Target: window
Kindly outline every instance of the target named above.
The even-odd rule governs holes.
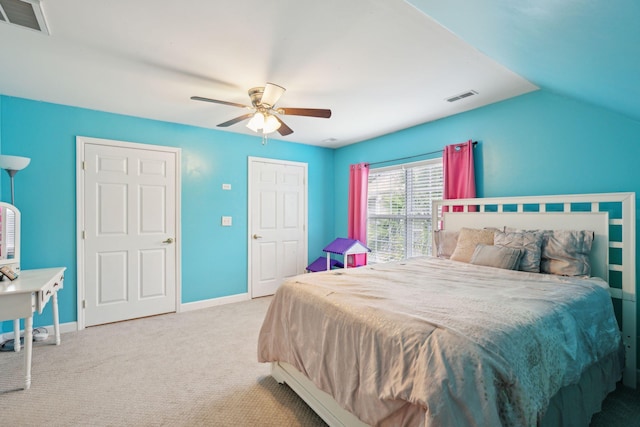
[[[432,228],[432,201],[443,199],[443,175],[442,158],[422,162],[370,170],[368,182],[368,203],[367,246],[373,251],[368,256],[368,263],[384,262],[431,254]]]

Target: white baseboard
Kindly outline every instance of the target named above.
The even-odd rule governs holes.
[[[181,304],[179,308],[179,312],[184,312],[196,310],[222,305],[239,302],[250,300],[250,297],[248,293],[242,293],[244,294],[239,294],[205,300],[188,303]]]
[[[77,322],[69,322],[67,323],[63,323],[59,325],[61,334],[70,332],[74,332],[78,330],[77,327]],[[0,343],[10,339],[14,339],[14,331],[10,332],[7,332],[3,334],[0,334]],[[49,333],[50,338],[53,334],[54,329],[53,325],[46,325],[42,326],[37,326],[33,329],[40,327],[41,328],[46,328]],[[21,330],[19,335],[24,336],[24,330]]]
[[[228,296],[181,304],[178,309],[178,312],[185,312],[207,308],[217,306],[250,300],[251,299],[248,293],[245,293]],[[60,333],[74,332],[78,330],[78,325],[76,321],[60,324]],[[9,339],[13,339],[14,335],[13,331],[0,334],[0,343],[1,343]],[[38,327],[46,327],[51,335],[53,332],[53,325],[47,325]],[[25,331],[21,330],[21,337],[24,332]]]

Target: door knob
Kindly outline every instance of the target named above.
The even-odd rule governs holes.
[[[254,234],[253,237],[253,239],[260,239],[263,237],[257,234]]]
[[[161,243],[165,243],[170,244],[174,242],[173,238],[169,238],[164,241]]]

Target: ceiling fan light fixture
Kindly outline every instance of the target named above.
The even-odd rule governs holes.
[[[257,112],[249,122],[248,122],[246,126],[250,129],[255,132],[259,132],[259,130],[263,129],[265,122],[265,118],[263,114],[259,112]]]
[[[278,85],[271,83],[267,83],[263,91],[260,101],[261,104],[266,106],[269,108],[274,107],[277,102],[284,93],[286,89]]]
[[[248,109],[253,111],[216,125],[224,128],[249,120],[246,127],[257,133],[262,133],[264,139],[267,134],[277,131],[282,136],[288,136],[294,132],[287,124],[282,121],[278,115],[287,115],[322,118],[331,118],[331,110],[327,109],[307,108],[274,108],[276,104],[285,91],[284,87],[271,83],[266,83],[265,87],[252,87],[248,92],[251,102],[251,106],[232,102],[196,96],[191,96],[191,100],[210,102],[212,103],[244,108]],[[35,0],[23,0],[26,1],[37,1]],[[22,0],[12,0],[15,1],[24,1]]]
[[[264,123],[263,129],[263,133],[267,134],[273,132],[274,132],[280,128],[281,124],[277,119],[276,117],[272,115],[268,115],[265,120]]]

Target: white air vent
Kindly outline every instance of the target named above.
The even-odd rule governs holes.
[[[475,90],[471,90],[458,95],[456,95],[446,99],[449,102],[453,102],[472,96],[479,94]]]
[[[40,0],[0,0],[0,20],[12,24],[24,27],[41,32],[48,35],[50,34],[46,24],[43,12],[41,7]]]

